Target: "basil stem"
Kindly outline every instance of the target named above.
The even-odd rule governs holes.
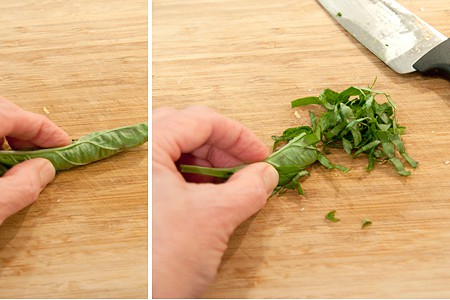
[[[180,171],[185,173],[198,174],[215,177],[221,179],[227,179],[236,172],[244,167],[246,165],[243,165],[231,168],[217,168],[207,167],[188,165],[180,165]]]

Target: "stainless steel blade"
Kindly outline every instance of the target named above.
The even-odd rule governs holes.
[[[380,59],[397,72],[402,74],[417,71],[411,66],[427,52],[447,39],[444,35],[416,16],[404,7],[394,1],[388,0],[318,0],[323,7],[349,32],[360,42]]]

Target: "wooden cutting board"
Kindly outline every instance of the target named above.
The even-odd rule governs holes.
[[[148,235],[147,224],[148,177],[147,144],[94,164],[59,173],[54,181],[43,191],[37,202],[7,220],[0,228],[0,298],[147,298],[148,279],[147,246]],[[84,1],[24,1],[0,1],[0,95],[27,110],[45,115],[66,131],[71,137],[76,138],[91,132],[144,122],[147,118],[148,71],[147,46],[148,35],[147,24],[148,9],[146,1]]]
[[[279,135],[286,127],[309,124],[307,108],[297,110],[299,119],[290,107],[290,101],[299,97],[318,95],[325,87],[340,91],[352,85],[368,87],[377,77],[376,89],[388,92],[398,106],[398,122],[408,128],[403,137],[407,150],[420,164],[409,178],[399,176],[389,164],[377,165],[373,172],[367,173],[364,168],[367,162],[363,157],[353,160],[336,151],[328,157],[333,161],[352,168],[345,174],[315,166],[310,169],[310,176],[302,182],[306,195],[302,197],[292,192],[270,199],[264,209],[237,229],[230,241],[217,277],[205,296],[209,298],[332,298],[336,297],[353,298],[402,297],[413,298],[450,297],[450,119],[450,83],[443,79],[425,77],[419,74],[399,75],[382,63],[335,22],[316,1],[227,0],[201,1],[157,0],[152,3],[153,25],[153,55],[152,72],[153,108],[168,106],[182,108],[191,105],[207,105],[249,127],[271,148],[271,135]],[[450,37],[450,3],[445,0],[428,1],[417,0],[400,2],[444,34]],[[330,210],[337,210],[338,223],[330,223],[324,217]],[[374,223],[362,231],[361,223],[365,217]]]

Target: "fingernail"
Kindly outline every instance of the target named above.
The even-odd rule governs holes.
[[[279,175],[275,168],[272,165],[268,164],[264,171],[263,175],[264,185],[265,183],[267,193],[271,193],[274,190],[278,183],[279,177]]]
[[[43,159],[43,161],[40,170],[40,178],[41,188],[43,188],[54,179],[56,171],[51,162]]]

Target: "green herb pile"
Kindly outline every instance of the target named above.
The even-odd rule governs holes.
[[[372,170],[377,162],[388,160],[401,176],[408,176],[412,173],[404,168],[403,161],[409,164],[412,168],[416,168],[418,163],[409,156],[401,139],[401,135],[405,133],[405,127],[399,125],[395,116],[396,107],[390,96],[383,92],[377,92],[371,88],[361,88],[353,86],[339,93],[327,88],[318,96],[300,98],[291,102],[292,108],[310,105],[321,105],[326,111],[318,117],[310,111],[311,125],[289,128],[284,131],[281,136],[273,136],[274,143],[273,152],[265,161],[275,167],[279,174],[279,183],[274,193],[281,192],[287,189],[295,189],[300,194],[304,194],[299,181],[301,177],[308,174],[306,168],[317,161],[329,169],[337,168],[345,172],[349,171],[345,167],[331,163],[326,156],[329,148],[342,148],[353,157],[363,154],[367,155],[368,161],[367,170]],[[196,173],[226,179],[245,166],[239,166],[231,168],[215,168],[181,165],[181,171],[187,173]],[[375,98],[381,95],[388,101],[379,104]]]

